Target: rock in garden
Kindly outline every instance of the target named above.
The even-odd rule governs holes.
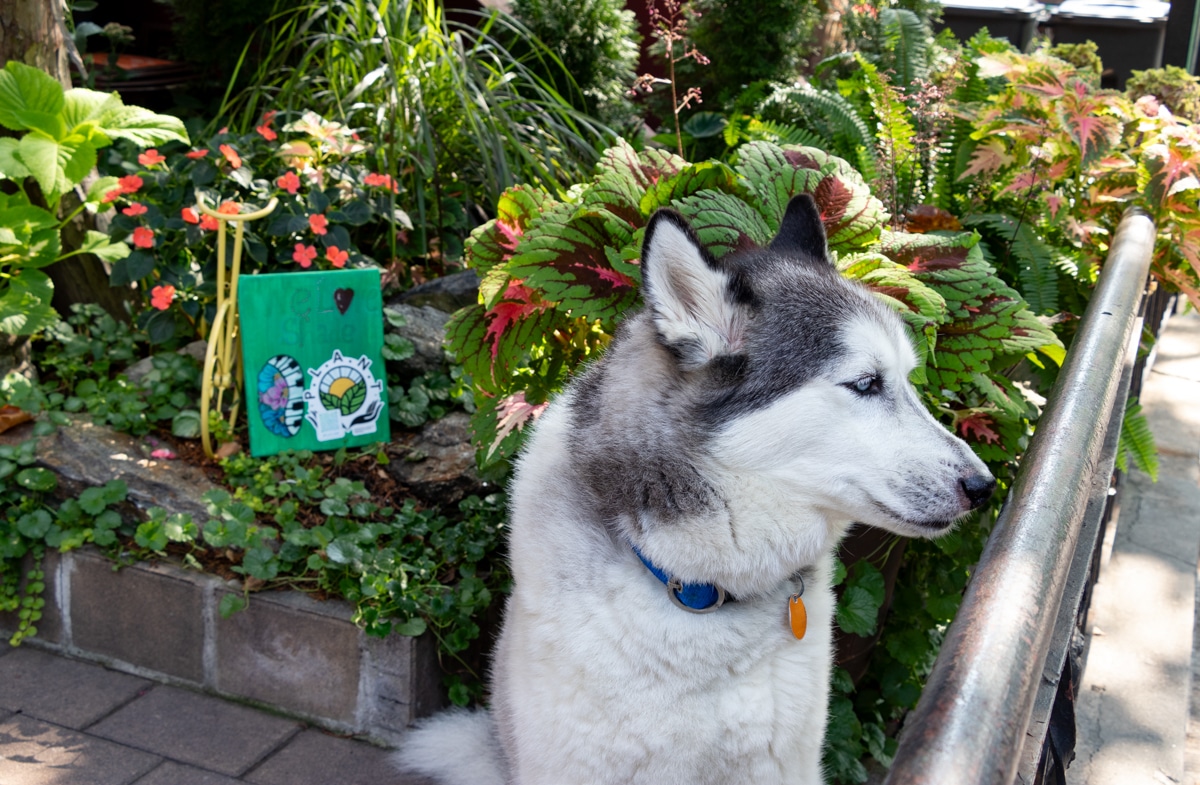
[[[427,372],[442,370],[446,357],[444,348],[445,326],[451,317],[449,313],[427,305],[419,306],[396,302],[386,308],[404,317],[405,325],[398,327],[389,324],[386,329],[409,340],[415,349],[411,357],[401,361],[393,361],[390,367],[406,381]]]
[[[470,438],[469,415],[459,410],[427,424],[417,433],[404,435],[395,441],[390,450],[393,459],[385,468],[392,477],[407,488],[413,496],[427,504],[451,508],[468,495],[483,495],[497,490],[480,479],[475,466],[475,449]]]
[[[215,487],[200,469],[182,461],[160,460],[150,457],[143,441],[92,422],[85,416],[75,416],[70,425],[56,427],[54,432],[40,439],[37,448],[37,465],[52,471],[59,477],[59,495],[76,496],[86,488],[100,486],[114,479],[124,480],[128,488],[127,499],[142,515],[151,507],[162,507],[170,513],[189,513],[198,525],[203,525],[208,517],[201,495]],[[17,444],[31,437],[33,428],[25,424],[0,435],[0,444]]]
[[[472,269],[431,280],[410,289],[389,300],[388,307],[401,303],[413,306],[430,306],[449,314],[477,302],[480,279],[477,272]]]

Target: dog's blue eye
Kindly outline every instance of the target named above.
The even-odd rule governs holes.
[[[845,385],[860,395],[866,396],[875,395],[882,391],[882,379],[878,376],[865,376]]]

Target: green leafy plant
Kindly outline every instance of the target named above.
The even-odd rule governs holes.
[[[89,543],[108,548],[116,545],[123,522],[113,506],[125,500],[127,489],[122,481],[116,480],[99,487],[85,489],[78,497],[68,497],[55,507],[50,496],[58,487],[58,479],[52,471],[36,466],[36,439],[54,428],[48,421],[38,425],[33,438],[14,446],[0,444],[0,612],[18,612],[18,625],[9,643],[17,645],[26,638],[36,635],[45,602],[42,596],[45,587],[42,560],[47,548],[67,551]]]
[[[536,58],[529,63],[546,82],[553,85],[560,96],[569,99],[578,92],[583,100],[575,106],[616,127],[628,125],[635,114],[624,87],[633,81],[639,53],[640,38],[634,13],[615,0],[515,0],[510,13],[558,59],[541,68]],[[509,49],[516,51],[520,43],[513,43]]]
[[[811,148],[784,148],[758,141],[741,147],[734,167],[712,161],[693,164],[658,150],[638,154],[627,146],[608,150],[593,181],[573,190],[565,202],[535,188],[515,188],[502,197],[499,217],[473,233],[466,258],[483,276],[479,304],[458,312],[447,329],[451,348],[474,382],[477,410],[473,419],[483,464],[505,458],[519,446],[522,430],[583,359],[604,348],[618,316],[637,301],[641,231],[653,210],[667,205],[683,213],[715,256],[748,243],[766,243],[777,226],[788,198],[798,192],[812,193],[821,207],[831,246],[844,273],[871,286],[901,311],[912,327],[924,362],[913,377],[927,387],[931,407],[963,434],[974,439],[987,459],[1011,461],[1019,449],[1017,437],[1001,439],[996,428],[1022,435],[1034,410],[1001,370],[1036,350],[1061,358],[1058,339],[1029,313],[1019,296],[996,278],[972,235],[936,236],[886,232],[886,214],[857,173],[841,160]]]
[[[412,229],[407,213],[398,206],[399,186],[393,178],[370,169],[371,149],[350,129],[307,112],[287,123],[271,111],[250,134],[218,133],[193,150],[177,145],[140,151],[122,148],[111,151],[105,164],[108,171],[124,173],[116,200],[122,207],[109,228],[113,239],[134,244],[134,251],[112,265],[110,280],[115,287],[136,284],[142,299],[137,322],[155,344],[204,335],[214,315],[216,305],[217,219],[203,213],[198,204],[230,214],[257,209],[274,197],[279,205],[271,215],[245,227],[243,273],[292,271],[374,265],[378,256],[391,261],[397,226],[402,233]],[[401,264],[392,274],[403,281],[408,274]]]
[[[1145,95],[1152,95],[1177,116],[1194,122],[1200,115],[1200,78],[1188,73],[1185,69],[1170,64],[1160,69],[1134,70],[1126,83],[1126,96],[1131,100],[1135,101]]]
[[[81,88],[66,90],[46,73],[14,61],[0,70],[0,126],[23,135],[0,139],[0,182],[11,182],[15,192],[0,191],[0,332],[28,336],[50,325],[56,317],[50,302],[54,286],[42,268],[77,254],[89,253],[111,263],[128,255],[128,247],[95,230],[88,231],[80,248],[65,249],[61,237],[62,229],[81,212],[107,209],[105,198],[118,185],[115,178],[100,179],[91,185],[65,217],[59,213],[65,196],[84,181],[96,166],[98,150],[121,138],[148,145],[188,139],[180,120],[123,104],[119,96]]]
[[[552,187],[575,181],[595,161],[597,145],[610,136],[608,130],[571,106],[538,72],[559,60],[510,15],[465,13],[474,24],[447,19],[437,0],[401,0],[397,2],[322,2],[303,3],[276,15],[248,47],[265,51],[251,88],[228,100],[221,113],[235,127],[251,128],[266,107],[294,113],[308,109],[370,134],[375,146],[379,171],[392,175],[409,197],[418,253],[429,256],[435,270],[459,253],[460,236],[469,228],[463,216],[464,204],[490,208],[503,188],[528,180]],[[505,44],[520,38],[529,54],[516,56]]]

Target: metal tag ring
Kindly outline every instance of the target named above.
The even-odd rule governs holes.
[[[684,604],[679,598],[678,593],[683,587],[681,582],[675,578],[671,578],[666,585],[667,594],[673,603],[678,607],[691,613],[700,614],[706,614],[714,611],[721,607],[726,598],[725,590],[720,586],[714,586],[718,594],[716,602],[708,607],[702,608],[694,608]]]

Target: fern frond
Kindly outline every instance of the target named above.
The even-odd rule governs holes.
[[[920,163],[914,140],[916,132],[910,120],[910,111],[898,89],[874,65],[858,54],[862,83],[874,114],[878,122],[875,137],[890,186],[889,205],[893,214],[899,214],[910,204],[915,184],[918,179]]]
[[[1119,437],[1116,458],[1117,468],[1123,472],[1128,472],[1130,457],[1135,466],[1150,476],[1153,481],[1157,482],[1160,463],[1153,433],[1139,403],[1135,400],[1130,400],[1126,408]]]
[[[767,120],[752,120],[744,132],[747,138],[752,141],[765,141],[782,146],[791,145],[817,147],[823,149],[830,145],[831,140],[812,130],[791,124]]]
[[[886,8],[881,11],[880,16],[885,38],[885,59],[880,64],[893,72],[898,84],[910,86],[920,79],[926,78],[929,74],[932,49],[932,34],[925,22],[911,10],[898,8]]]
[[[837,92],[804,86],[788,87],[777,89],[759,108],[759,114],[767,121],[781,122],[811,132],[825,141],[817,146],[849,161],[857,161],[860,172],[869,183],[875,178],[877,162],[873,134],[850,101]]]
[[[1021,222],[1009,215],[992,213],[967,216],[962,221],[965,226],[983,227],[994,243],[989,243],[999,258],[993,260],[998,268],[1006,272],[1012,283],[1036,314],[1057,313],[1059,304],[1059,272],[1063,261],[1037,233],[1035,227],[1026,222]]]

